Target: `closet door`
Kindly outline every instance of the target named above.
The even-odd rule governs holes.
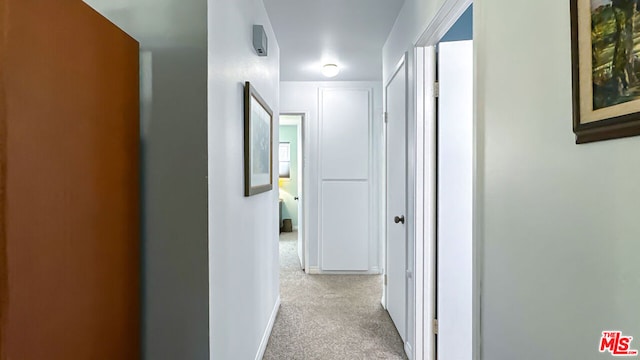
[[[370,126],[371,122],[371,89],[321,89],[320,140],[321,188],[321,216],[320,221],[321,271],[368,271],[370,263],[371,221],[371,198],[370,194],[371,174]]]

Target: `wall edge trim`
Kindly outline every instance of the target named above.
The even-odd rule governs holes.
[[[4,74],[3,70],[7,52],[1,50],[0,61],[0,360],[5,360],[7,356],[7,352],[5,342],[7,322],[8,302],[8,261],[6,231],[6,171],[7,149],[7,118]],[[4,0],[0,0],[0,49],[6,48],[6,39],[9,26],[8,21],[8,5]]]
[[[269,339],[272,332],[276,317],[279,311],[280,306],[281,302],[281,298],[282,297],[278,296],[275,303],[263,336],[255,358],[255,360],[261,360],[264,356]]]
[[[425,30],[419,37],[415,43],[418,46],[422,47],[427,46],[436,45],[440,40],[455,23],[457,20],[473,2],[472,0],[446,0],[438,10]]]

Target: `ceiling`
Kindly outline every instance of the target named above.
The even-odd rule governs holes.
[[[207,42],[207,1],[157,0],[85,0],[83,1],[114,23],[141,43],[142,48],[150,48],[174,46],[193,46],[206,48]]]
[[[346,81],[382,80],[382,48],[405,0],[264,0],[280,49],[281,81],[328,81],[321,73],[322,64],[334,63],[340,66],[340,74],[329,80]]]

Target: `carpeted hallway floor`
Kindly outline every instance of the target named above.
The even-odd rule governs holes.
[[[403,344],[388,314],[380,304],[382,287],[381,276],[341,275],[306,275],[300,268],[297,252],[297,233],[282,233],[280,240],[281,282],[281,306],[263,359],[272,360],[337,360],[406,359],[403,348]]]

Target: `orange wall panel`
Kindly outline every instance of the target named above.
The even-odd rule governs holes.
[[[0,0],[1,31],[0,50],[0,199],[2,206],[0,224],[0,320],[2,360],[138,359],[140,355],[139,244],[139,110],[138,43],[79,0]]]

